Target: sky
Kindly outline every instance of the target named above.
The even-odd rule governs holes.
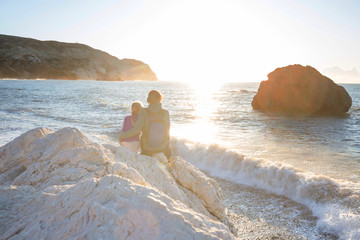
[[[43,0],[0,0],[0,34],[28,37],[43,40],[52,40],[83,43],[106,52],[119,58],[131,58],[140,60],[148,64],[161,80],[196,81],[202,83],[234,81],[257,82],[267,79],[266,75],[277,68],[293,64],[311,65],[321,72],[326,72],[335,76],[345,72],[351,79],[360,81],[360,1],[354,0],[225,0],[128,0],[121,1],[69,0],[56,1]]]

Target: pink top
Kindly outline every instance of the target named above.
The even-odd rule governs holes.
[[[125,132],[129,130],[134,127],[134,125],[138,118],[138,114],[134,114],[133,119],[131,119],[131,116],[126,116],[124,120],[122,131],[123,132]],[[140,141],[140,134],[137,134],[137,135],[121,140],[124,142]]]

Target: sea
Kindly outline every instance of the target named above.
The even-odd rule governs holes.
[[[243,82],[219,84],[199,85],[170,81],[123,81],[118,82],[98,81],[42,80],[0,80],[0,147],[29,130],[39,127],[45,127],[55,131],[65,127],[77,127],[94,142],[118,145],[117,136],[121,130],[124,117],[130,114],[130,106],[133,101],[140,101],[146,106],[147,93],[153,89],[159,90],[164,96],[163,107],[169,110],[171,121],[171,143],[173,154],[180,156],[217,180],[223,191],[224,201],[232,220],[238,230],[240,239],[252,239],[256,231],[272,231],[273,237],[299,239],[360,239],[360,84],[343,84],[353,101],[350,111],[345,116],[327,117],[302,116],[298,117],[280,116],[252,110],[251,103],[260,83],[247,83]],[[246,223],[256,223],[248,232]]]

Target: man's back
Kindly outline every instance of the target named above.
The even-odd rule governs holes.
[[[158,104],[150,104],[148,108],[144,109],[144,113],[145,117],[144,126],[142,130],[141,145],[141,149],[145,152],[154,153],[161,152],[165,150],[169,147],[169,143],[170,135],[169,137],[170,123],[169,112],[161,107],[161,104],[157,105]]]

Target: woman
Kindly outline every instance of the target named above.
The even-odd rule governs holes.
[[[137,120],[138,120],[139,114],[143,106],[141,102],[133,102],[131,108],[131,115],[125,117],[123,124],[122,132],[125,132],[133,128]],[[139,148],[140,142],[140,134],[138,134],[131,137],[122,139],[120,142],[120,145],[125,147],[137,153]]]

